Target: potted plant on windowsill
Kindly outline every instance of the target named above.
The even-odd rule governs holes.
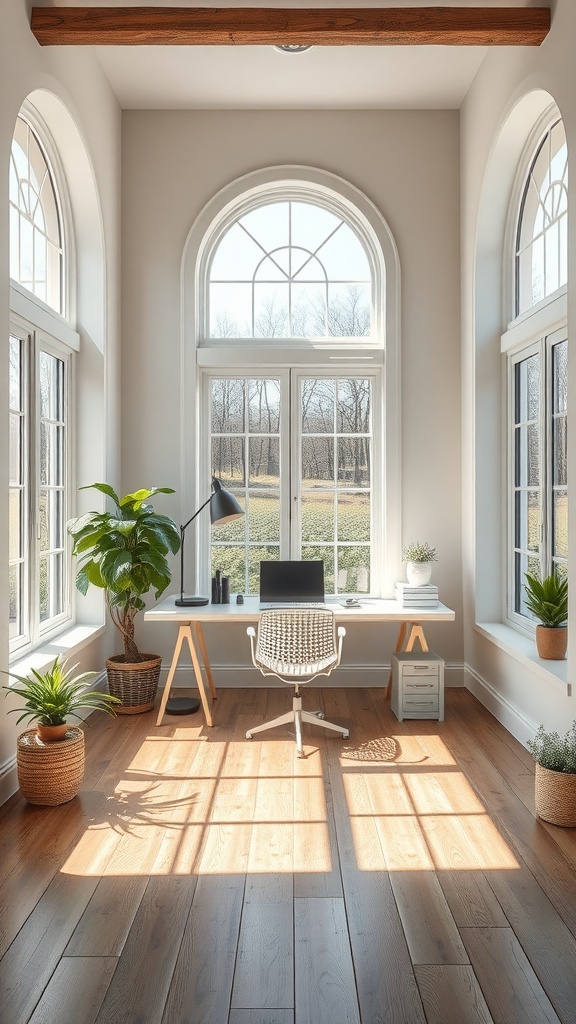
[[[437,550],[426,542],[415,541],[403,547],[402,560],[408,564],[406,570],[408,583],[414,586],[424,586],[430,582],[432,571],[432,563],[437,560]]]
[[[541,580],[536,575],[525,573],[526,605],[538,621],[536,628],[536,641],[538,656],[545,660],[562,660],[566,657],[567,639],[568,591],[568,582],[554,573]]]
[[[37,723],[36,728],[20,734],[17,739],[17,765],[19,785],[23,796],[32,804],[55,805],[69,801],[78,793],[84,774],[84,733],[82,729],[71,725],[66,721],[70,717],[81,719],[77,712],[81,709],[100,710],[113,715],[116,699],[107,693],[87,690],[87,684],[98,673],[90,672],[74,675],[77,665],[67,669],[67,662],[57,657],[51,667],[42,673],[32,669],[29,676],[21,676],[11,672],[5,673],[17,680],[20,686],[4,686],[7,695],[15,694],[25,702],[22,706],[10,709],[8,713],[19,713],[18,723],[24,720]]]
[[[536,762],[535,787],[535,796],[536,812],[541,818],[553,824],[568,827],[576,827],[576,721],[563,737],[555,731],[547,733],[541,725],[533,740],[527,741],[527,746]]]
[[[85,595],[90,584],[103,589],[110,614],[122,637],[124,653],[109,658],[106,663],[110,692],[121,700],[116,712],[123,714],[137,713],[151,710],[156,696],[161,662],[160,655],[139,652],[135,637],[135,616],[145,608],[144,597],[153,589],[157,600],[171,582],[168,554],[178,552],[180,545],[180,533],[174,521],[168,517],[157,514],[148,499],[160,493],[174,493],[172,488],[141,489],[119,498],[111,486],[100,482],[89,486],[112,498],[116,509],[112,512],[92,512],[71,521],[67,527],[73,538],[73,553],[80,561],[75,585]]]

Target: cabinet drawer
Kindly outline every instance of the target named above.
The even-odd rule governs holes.
[[[438,677],[439,673],[439,667],[437,663],[431,662],[416,664],[404,663],[401,667],[401,671],[404,678],[422,676],[434,676]]]
[[[405,693],[403,697],[402,710],[407,713],[414,712],[426,713],[427,712],[439,712],[439,698],[438,694],[412,694]]]
[[[405,694],[420,693],[427,694],[439,692],[439,680],[437,676],[417,677],[404,677],[403,684],[403,690]]]

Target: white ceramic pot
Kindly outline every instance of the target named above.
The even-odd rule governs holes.
[[[407,562],[407,580],[410,585],[415,586],[422,586],[429,583],[432,575],[432,562]]]

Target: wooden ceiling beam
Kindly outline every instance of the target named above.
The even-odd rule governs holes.
[[[245,8],[72,7],[32,7],[31,28],[40,45],[120,45],[124,46],[149,45],[280,45],[295,44],[321,46],[362,45],[536,46],[541,44],[550,29],[550,10],[546,7],[507,8],[455,7],[312,9]]]

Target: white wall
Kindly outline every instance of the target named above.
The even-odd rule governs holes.
[[[480,69],[461,109],[463,347],[462,351],[463,465],[463,547],[465,630],[465,655],[468,684],[521,740],[539,723],[564,731],[575,716],[575,697],[568,696],[566,686],[526,658],[511,655],[475,629],[475,621],[498,620],[501,614],[503,564],[502,475],[502,400],[498,382],[501,374],[500,336],[508,318],[501,287],[505,219],[513,178],[524,142],[543,108],[553,99],[561,111],[567,134],[571,177],[569,187],[569,262],[568,307],[569,329],[576,311],[576,174],[576,102],[573,49],[576,27],[576,10],[571,0],[560,0],[554,5],[552,30],[541,48],[490,50]],[[570,537],[574,536],[575,501],[576,427],[572,416],[569,422]],[[570,618],[568,680],[573,678],[576,655],[576,617]],[[575,393],[576,364],[570,357],[569,376],[570,403]],[[572,593],[576,584],[573,558],[568,578]]]
[[[181,261],[186,238],[195,219],[215,192],[239,176],[262,167],[295,164],[321,168],[348,180],[377,205],[389,225],[398,247],[401,272],[402,445],[403,539],[427,539],[438,546],[440,560],[434,571],[444,602],[457,610],[457,623],[430,627],[427,636],[453,669],[447,679],[461,679],[462,645],[460,534],[460,444],[459,133],[458,112],[328,112],[124,111],[122,121],[122,460],[124,489],[159,484],[174,486],[179,494],[162,501],[160,508],[180,522],[188,518],[194,509],[181,508],[178,495],[183,493],[180,438]],[[358,626],[346,638],[344,662],[350,666],[379,666],[388,661],[394,641],[393,626],[379,632]],[[228,631],[221,637],[206,627],[207,639],[219,680],[246,680],[232,669],[249,663],[245,631]],[[174,627],[138,623],[140,645],[169,657],[174,641]],[[359,685],[369,678],[355,673]]]
[[[24,100],[29,96],[41,112],[56,141],[69,187],[75,231],[83,257],[78,263],[78,329],[81,335],[80,374],[82,381],[77,419],[77,443],[85,455],[78,485],[100,479],[119,480],[119,310],[120,110],[96,59],[90,51],[40,48],[29,30],[29,5],[23,0],[9,0],[2,5],[2,30],[0,37],[0,176],[4,184],[4,199],[0,204],[0,237],[5,241],[0,250],[0,336],[3,340],[0,373],[0,406],[3,423],[7,418],[9,291],[7,182],[10,147],[17,114]],[[0,701],[0,803],[14,788],[15,735],[19,730]],[[8,431],[0,430],[0,564],[7,565]],[[8,600],[6,571],[0,574],[0,668],[8,669]],[[112,639],[101,638],[80,652],[79,659],[84,668],[102,669],[104,657],[111,652]],[[79,606],[79,619],[93,618],[94,608],[89,602],[86,610]]]

